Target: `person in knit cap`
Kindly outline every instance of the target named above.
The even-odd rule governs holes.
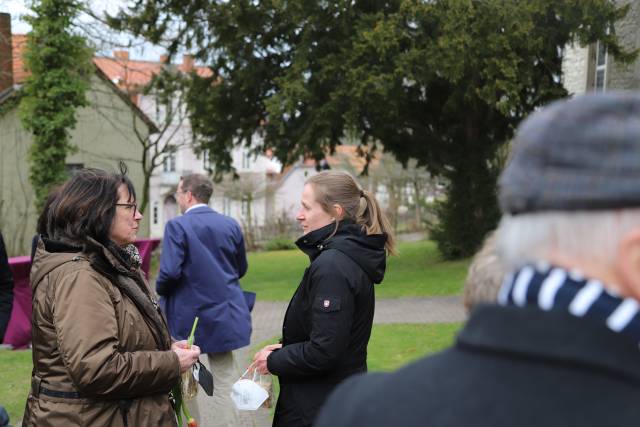
[[[640,93],[609,93],[581,96],[556,102],[533,114],[521,124],[514,139],[512,157],[499,179],[499,200],[504,215],[496,232],[497,251],[507,272],[495,304],[478,305],[452,347],[407,366],[394,373],[360,376],[346,381],[331,396],[318,417],[317,427],[365,426],[495,427],[582,426],[636,426],[640,417],[640,407],[633,404],[640,396]]]

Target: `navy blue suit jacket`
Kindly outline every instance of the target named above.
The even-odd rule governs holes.
[[[194,340],[203,353],[225,352],[249,345],[251,330],[251,317],[238,280],[246,273],[247,263],[243,235],[237,222],[231,218],[220,214],[208,207],[201,206],[169,221],[165,227],[159,273],[155,287],[161,298],[161,305],[167,317],[171,334],[175,339],[187,339],[195,317],[200,317]]]

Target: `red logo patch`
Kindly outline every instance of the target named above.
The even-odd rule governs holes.
[[[328,300],[324,300],[323,303],[324,308],[329,308],[330,304],[330,301]]]

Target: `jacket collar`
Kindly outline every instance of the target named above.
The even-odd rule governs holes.
[[[183,215],[187,215],[204,213],[211,212],[214,210],[208,206],[204,204],[198,204],[200,205],[195,205],[191,208],[186,211]]]
[[[107,247],[89,236],[87,239],[89,245],[93,246],[94,251],[101,254],[114,269],[123,274],[133,274],[137,269],[133,265],[127,253],[112,242]]]
[[[375,234],[367,235],[362,226],[349,219],[340,221],[337,230],[335,222],[300,237],[295,243],[313,262],[323,250],[334,249],[343,253],[358,265],[369,277],[376,284],[382,282],[386,268],[386,258],[385,243],[387,238],[386,234]]]
[[[545,311],[532,307],[502,307],[494,305],[481,305],[476,308],[457,340],[457,346],[491,352],[508,353],[525,357],[598,369],[640,382],[640,351],[636,342],[628,336],[613,332],[603,325],[588,318],[579,318],[563,311]]]
[[[191,212],[200,210],[202,208],[207,208],[211,209],[206,204],[202,203],[198,203],[190,207],[185,211],[185,215]]]
[[[324,248],[326,242],[332,235],[336,229],[336,223],[333,222],[316,230],[310,232],[300,237],[295,243],[299,249],[309,256],[312,261],[321,253]],[[345,224],[352,223],[349,221],[343,221],[337,226],[339,231]]]
[[[108,247],[99,242],[91,237],[88,237],[85,245],[75,244],[59,240],[54,240],[50,239],[45,236],[40,236],[37,244],[36,255],[33,261],[32,271],[38,270],[43,259],[47,259],[46,254],[66,254],[65,256],[55,255],[56,262],[63,262],[67,259],[80,258],[90,259],[86,249],[91,248],[93,252],[101,254],[111,267],[124,274],[130,274],[136,272],[137,268],[129,259],[129,256],[124,249],[120,249],[113,242]]]

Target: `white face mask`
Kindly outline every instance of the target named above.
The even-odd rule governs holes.
[[[257,383],[255,382],[257,372],[254,372],[254,380],[247,379],[242,377],[233,384],[230,396],[238,410],[257,410],[265,401],[269,396],[266,390]]]

